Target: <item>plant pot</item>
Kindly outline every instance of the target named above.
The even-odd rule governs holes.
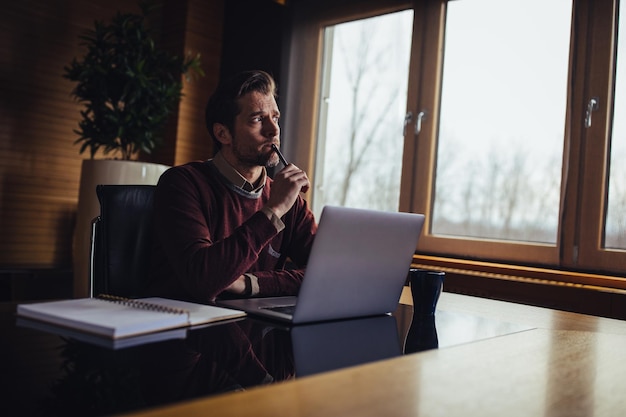
[[[89,159],[82,162],[81,175],[77,213],[73,244],[73,251],[74,297],[87,297],[89,293],[89,257],[91,237],[91,221],[100,214],[100,207],[96,192],[96,186],[100,184],[138,184],[155,185],[161,175],[169,166],[151,163],[123,160],[97,160]]]

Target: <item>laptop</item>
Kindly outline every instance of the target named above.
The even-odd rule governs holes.
[[[297,297],[270,297],[223,300],[217,300],[218,305],[245,311],[249,314],[296,324],[389,314],[396,309],[411,263],[424,222],[424,214],[390,212],[331,206],[325,206],[319,219],[317,231],[299,293]]]

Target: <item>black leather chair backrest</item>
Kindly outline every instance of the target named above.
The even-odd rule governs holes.
[[[128,297],[136,297],[143,296],[150,261],[152,230],[153,198],[155,186],[151,185],[98,185],[96,191],[100,204],[100,216],[94,220],[91,262],[92,266],[91,282],[93,295],[106,294]]]

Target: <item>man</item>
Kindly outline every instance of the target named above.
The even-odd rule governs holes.
[[[276,101],[276,86],[271,76],[261,70],[242,73],[220,84],[207,104],[206,122],[217,152],[212,160],[190,163],[169,169],[160,179],[155,193],[154,246],[151,276],[151,294],[207,303],[219,296],[268,296],[297,294],[317,227],[312,213],[299,193],[307,191],[310,185],[307,175],[293,164],[283,167],[272,179],[267,176],[266,167],[278,166],[279,160],[271,145],[280,145],[279,111]],[[284,269],[288,260],[296,265],[295,269]]]

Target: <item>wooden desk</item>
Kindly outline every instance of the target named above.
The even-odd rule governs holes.
[[[203,416],[207,415],[232,416],[370,416],[374,417],[407,416],[620,416],[626,414],[626,322],[445,293],[440,298],[439,309],[461,312],[535,327],[529,330],[467,344],[409,355],[374,363],[253,389],[136,413],[132,416]]]
[[[438,305],[438,310],[451,311],[512,323],[545,329],[562,330],[571,330],[619,334],[626,335],[626,321],[619,320],[568,312],[501,301],[480,298],[450,293],[443,293]],[[411,304],[410,291],[404,290],[400,303]]]

